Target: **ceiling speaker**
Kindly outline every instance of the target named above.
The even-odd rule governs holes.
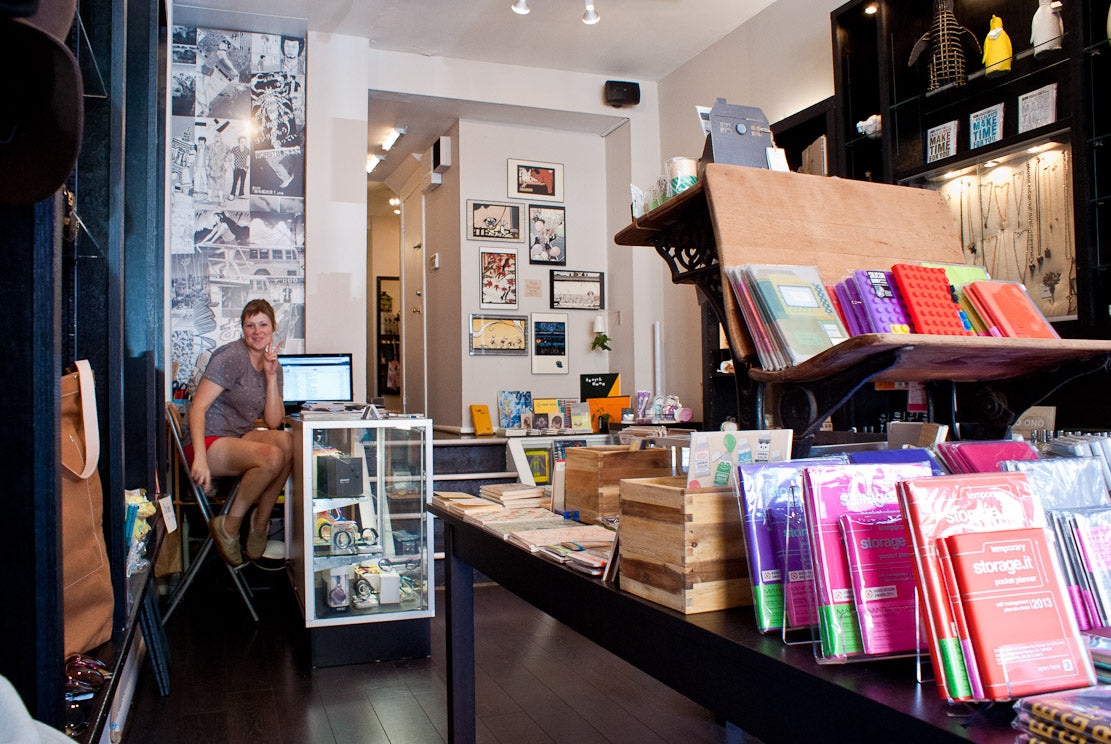
[[[640,88],[638,83],[621,81],[606,81],[604,85],[604,99],[606,104],[616,107],[631,106],[639,104],[640,100]]]

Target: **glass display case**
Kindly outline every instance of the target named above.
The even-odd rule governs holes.
[[[308,628],[433,617],[434,611],[431,541],[432,517],[424,507],[431,488],[431,420],[404,418],[365,420],[351,414],[306,414],[290,419],[295,443],[290,561],[294,584]]]

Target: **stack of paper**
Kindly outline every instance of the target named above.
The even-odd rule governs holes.
[[[442,508],[449,513],[464,517],[469,514],[487,513],[501,509],[500,505],[487,499],[461,492],[433,491],[432,504]]]
[[[598,525],[575,524],[571,526],[515,531],[507,534],[507,541],[547,558],[592,575],[599,575],[603,572],[611,557],[616,532]]]

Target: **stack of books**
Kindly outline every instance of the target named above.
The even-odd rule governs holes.
[[[484,498],[474,496],[465,492],[434,491],[431,502],[437,506],[452,514],[465,518],[469,515],[497,511],[503,508],[499,504]]]
[[[480,488],[480,496],[502,506],[513,507],[550,507],[550,498],[543,488],[519,483],[510,484],[493,484],[485,485]]]
[[[1013,705],[1017,714],[1012,726],[1021,733],[1015,742],[1071,742],[1075,744],[1106,744],[1111,738],[1108,733],[1111,729],[1111,687],[1100,686],[1024,697]]]
[[[592,575],[602,575],[613,554],[616,532],[599,525],[573,524],[569,526],[541,529],[520,530],[507,533],[507,541],[550,560],[564,564],[573,569]]]

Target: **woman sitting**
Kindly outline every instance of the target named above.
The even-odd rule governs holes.
[[[213,476],[241,476],[238,490],[228,513],[211,519],[209,529],[224,560],[233,566],[243,563],[238,533],[249,509],[255,507],[250,519],[246,548],[247,559],[256,560],[262,556],[267,544],[270,514],[292,468],[293,441],[289,432],[279,430],[284,417],[282,371],[276,355],[282,344],[273,345],[276,326],[274,310],[266,300],[256,299],[246,305],[241,314],[242,338],[224,345],[214,351],[191,403],[188,417],[191,444],[184,449],[191,462],[191,477],[205,492],[211,489]],[[255,429],[255,420],[262,417],[267,429]]]

